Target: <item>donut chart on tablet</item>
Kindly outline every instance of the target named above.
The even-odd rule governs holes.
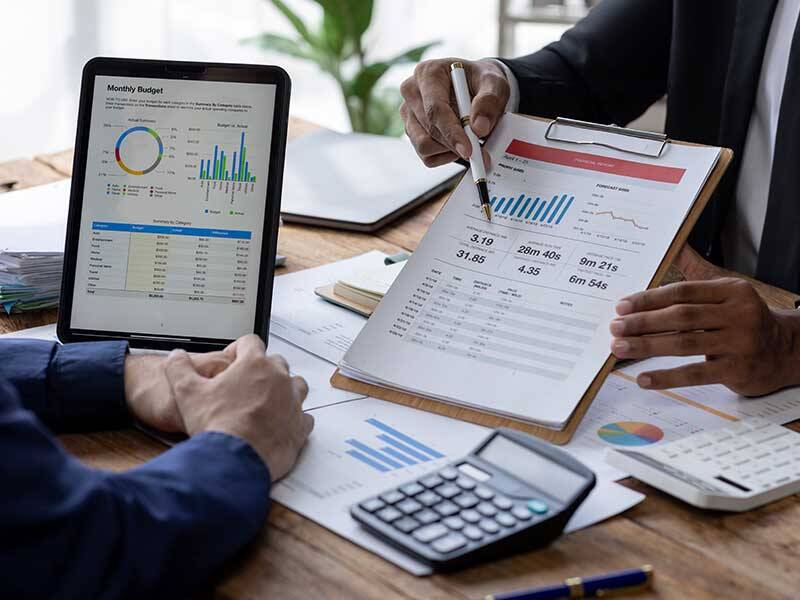
[[[156,169],[163,157],[163,143],[157,132],[149,127],[141,126],[134,126],[124,131],[118,138],[115,145],[115,159],[120,168],[129,174],[138,176],[147,174]],[[136,163],[144,157],[148,159],[143,168],[134,168],[134,166],[142,166]],[[130,134],[140,134],[131,138],[123,151],[123,143]],[[132,149],[127,148],[135,141]],[[132,157],[127,156],[130,151]],[[130,163],[126,165],[126,159]]]

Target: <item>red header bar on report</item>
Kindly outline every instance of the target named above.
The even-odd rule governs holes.
[[[518,156],[542,162],[624,176],[665,183],[676,184],[680,182],[686,170],[681,168],[654,165],[633,161],[607,157],[586,153],[547,147],[514,139],[507,148],[506,152]]]

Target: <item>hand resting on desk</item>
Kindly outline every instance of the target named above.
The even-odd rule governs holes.
[[[223,351],[190,355],[182,351],[175,351],[167,358],[160,356],[128,356],[125,365],[125,386],[126,400],[133,415],[145,424],[163,431],[186,433],[191,436],[206,431],[219,431],[240,437],[250,444],[269,468],[273,481],[281,478],[291,468],[313,427],[313,417],[302,412],[302,404],[309,390],[304,378],[290,376],[288,364],[278,355],[266,356],[263,342],[256,335],[248,335],[236,341]]]
[[[763,395],[800,382],[800,315],[796,311],[771,309],[760,297],[751,283],[743,279],[719,276],[724,271],[704,261],[689,248],[685,248],[676,263],[687,278],[719,278],[697,281],[685,281],[634,294],[619,301],[616,309],[619,316],[610,323],[610,330],[614,338],[610,348],[617,358],[638,359],[659,356],[686,356],[705,355],[705,360],[672,369],[640,373],[636,382],[643,388],[662,389],[685,386],[721,383],[737,393],[747,396]]]

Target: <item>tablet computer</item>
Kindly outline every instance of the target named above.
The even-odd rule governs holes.
[[[221,348],[241,335],[254,332],[267,340],[288,119],[290,81],[286,72],[276,66],[244,65],[96,58],[87,63],[83,73],[57,333],[63,343],[115,338],[128,340],[132,347],[202,351]]]

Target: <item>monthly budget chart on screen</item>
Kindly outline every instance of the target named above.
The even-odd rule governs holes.
[[[126,330],[143,334],[228,339],[253,331],[265,213],[266,182],[276,87],[270,84],[106,76],[97,76],[95,80],[72,309],[72,328],[115,332],[123,323]]]
[[[608,328],[618,299],[647,287],[719,155],[719,149],[669,144],[660,159],[639,157],[606,148],[545,141],[546,122],[506,114],[486,144],[492,159],[488,180],[493,217],[489,223],[480,209],[474,183],[467,176],[457,187],[406,266],[340,364],[345,375],[557,427],[565,422],[607,359],[611,338]]]

